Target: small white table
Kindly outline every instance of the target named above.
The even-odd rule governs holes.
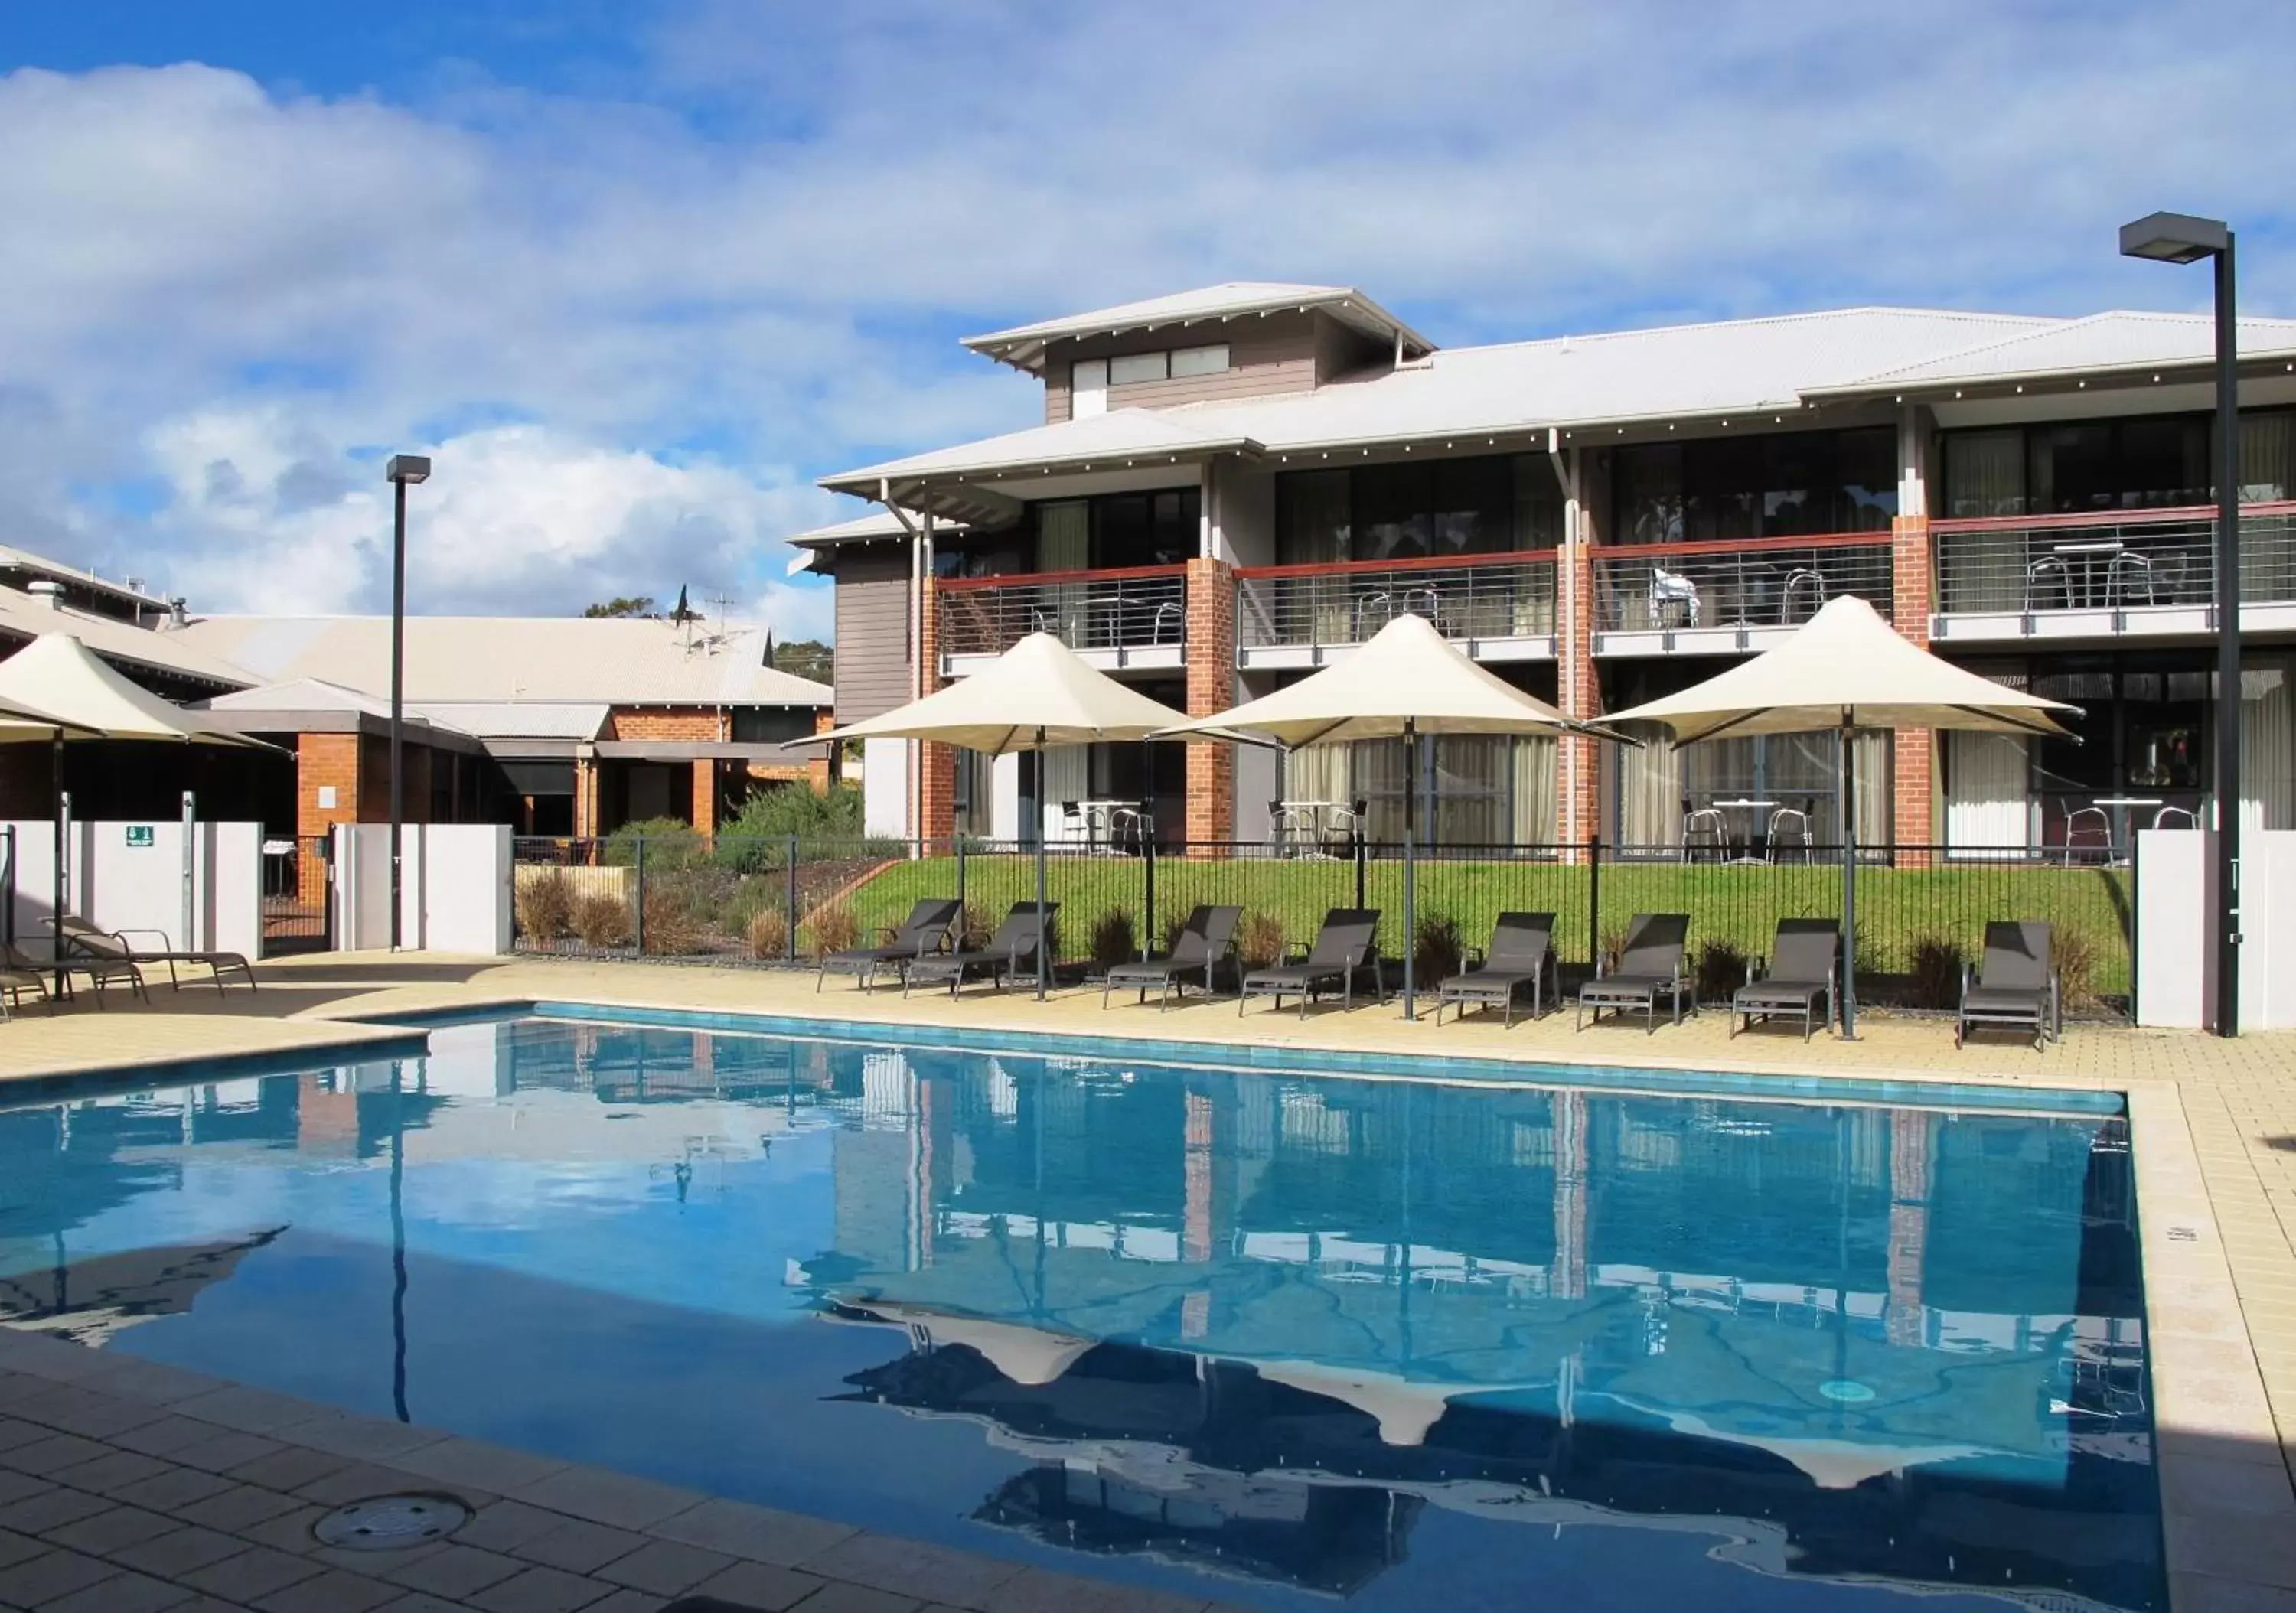
[[[2127,552],[2127,544],[2117,538],[2069,542],[2052,545],[2052,552],[2065,562],[2068,582],[2068,593],[2070,597],[2074,565],[2079,566],[2081,581],[2077,602],[2085,608],[2093,607],[2101,599],[2097,581],[2099,565],[2105,565],[2108,585],[2104,593],[2109,594],[2110,562]]]
[[[1711,800],[1709,805],[1714,808],[1726,812],[1742,811],[1755,814],[1776,808],[1781,803],[1773,799],[1736,798]],[[1749,847],[1748,856],[1734,860],[1751,862],[1762,860],[1751,853],[1761,826],[1759,817],[1750,817],[1744,843]]]
[[[1279,847],[1290,848],[1295,855],[1321,855],[1321,837],[1326,829],[1359,830],[1361,821],[1350,803],[1332,800],[1289,799],[1276,802],[1276,813],[1271,826],[1271,838]]]

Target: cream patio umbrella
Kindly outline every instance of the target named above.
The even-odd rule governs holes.
[[[136,685],[92,653],[77,635],[61,632],[45,634],[0,664],[0,737],[47,738],[53,746],[52,786],[54,838],[52,921],[57,927],[58,992],[62,992],[62,921],[64,915],[64,813],[62,753],[66,741],[117,740],[204,743],[265,750],[276,748],[210,725],[206,719]],[[33,716],[30,723],[6,720],[4,710],[13,708]]]
[[[1202,735],[1250,742],[1261,734],[1287,749],[1319,743],[1401,738],[1405,744],[1405,1017],[1415,1018],[1415,868],[1414,838],[1419,736],[1587,733],[1611,739],[1619,737],[1567,717],[1555,708],[1504,682],[1469,659],[1423,615],[1398,616],[1343,659],[1300,682],[1216,716],[1185,721],[1164,732],[1170,736]]]
[[[2051,715],[2075,708],[2005,686],[1936,658],[1903,637],[1862,598],[1844,594],[1830,600],[1783,644],[1682,692],[1605,717],[1610,724],[1647,720],[1668,726],[1679,744],[1716,738],[1832,730],[1838,735],[1837,815],[1843,868],[1841,1017],[1843,1036],[1855,1037],[1855,834],[1849,803],[1850,739],[1859,732],[1918,728],[2074,739]]]
[[[1148,740],[1185,720],[1185,716],[1094,668],[1051,633],[1031,633],[978,672],[908,704],[857,723],[786,743],[784,749],[860,738],[906,738],[949,744],[996,755],[1090,742]],[[1037,887],[1040,914],[1046,897],[1046,852],[1041,822],[1037,833]],[[1037,996],[1044,996],[1048,971],[1047,947],[1041,939],[1037,948]]]

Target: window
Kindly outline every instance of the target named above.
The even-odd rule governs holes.
[[[1109,380],[1111,386],[1164,381],[1168,375],[1168,355],[1162,351],[1119,356],[1107,361]]]
[[[1037,568],[1040,571],[1127,568],[1182,564],[1201,552],[1201,489],[1188,487],[1103,495],[1086,500],[1047,502],[1032,506],[1037,533]]]
[[[797,708],[736,708],[732,714],[733,740],[742,743],[777,743],[811,736],[815,731],[815,714],[811,709]]]
[[[1958,520],[2186,507],[2208,504],[2214,496],[2210,416],[2189,414],[2056,423],[1944,434],[1944,516]],[[2243,500],[2259,502],[2287,497],[2296,463],[2296,412],[2276,410],[2245,413],[2242,420],[2240,484]]]
[[[1897,510],[1896,443],[1891,427],[1834,432],[1787,433],[1658,444],[1620,449],[1614,458],[1613,531],[1623,543],[1726,541],[1757,537],[1887,530]]]
[[[1071,365],[1071,417],[1079,419],[1105,413],[1107,405],[1107,389],[1110,383],[1110,363],[1105,359],[1078,361]]]
[[[1230,353],[1226,343],[1174,349],[1170,355],[1169,373],[1175,379],[1224,373],[1231,368]]]
[[[1544,454],[1407,461],[1343,470],[1287,473],[1278,476],[1277,550],[1279,563],[1298,564],[1495,553],[1554,546],[1562,536],[1562,498],[1552,463]]]

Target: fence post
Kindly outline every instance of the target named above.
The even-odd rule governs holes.
[[[643,957],[645,952],[645,935],[644,866],[645,836],[633,836],[635,851],[634,905],[634,920],[633,928],[636,955]]]
[[[2139,1014],[2139,973],[2141,931],[2138,921],[2140,834],[2132,825],[2130,835],[2129,874],[2127,909],[2128,916],[2128,1019],[2131,1026],[2142,1023]]]
[[[1156,843],[1152,832],[1144,839],[1144,911],[1138,929],[1139,957],[1144,962],[1152,956],[1151,937],[1157,929],[1155,888],[1156,864]]]
[[[1600,974],[1602,938],[1599,921],[1600,844],[1598,833],[1590,837],[1587,844],[1589,872],[1587,903],[1587,914],[1589,932],[1589,965],[1594,973]]]
[[[785,961],[793,962],[797,956],[797,931],[800,920],[798,862],[800,851],[799,837],[793,832],[788,838],[785,870]]]
[[[966,836],[958,836],[955,842],[955,898],[960,908],[959,930],[964,930],[962,913],[966,897],[966,869],[967,856]],[[961,934],[959,950],[963,949]]]
[[[1355,838],[1355,905],[1357,910],[1367,908],[1367,834],[1358,826]]]

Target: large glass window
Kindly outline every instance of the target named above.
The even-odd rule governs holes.
[[[1897,511],[1895,431],[1890,427],[1710,438],[1621,448],[1613,456],[1613,530],[1621,543],[1714,541],[1887,529]]]
[[[1958,520],[2195,506],[2214,499],[2210,417],[2205,413],[2054,423],[1946,434],[1944,438],[1944,495],[1939,512]],[[2264,502],[2286,498],[2296,486],[2296,412],[2274,409],[2243,415],[2240,487],[2243,501]]]
[[[1104,495],[1086,500],[1048,502],[1031,506],[1037,532],[1037,570],[1119,569],[1181,564],[1200,553],[1201,491],[1196,487]]]
[[[1400,462],[1345,470],[1287,473],[1278,477],[1278,562],[1302,564],[1496,553],[1555,546],[1562,537],[1562,495],[1551,463],[1544,454]]]

